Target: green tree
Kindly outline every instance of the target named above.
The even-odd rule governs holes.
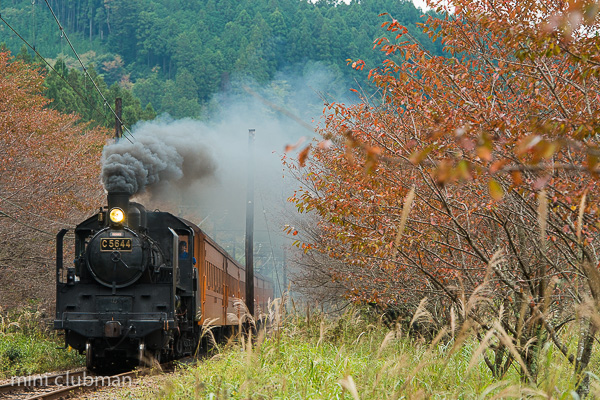
[[[80,104],[78,100],[78,96],[74,89],[68,84],[78,86],[78,80],[76,76],[76,71],[69,74],[69,70],[66,65],[63,59],[59,58],[55,63],[52,70],[45,79],[44,83],[46,87],[45,96],[53,101],[50,104],[51,108],[63,113],[69,114],[78,112],[81,113]]]
[[[149,103],[143,110],[139,99],[133,95],[131,91],[124,89],[116,83],[110,87],[107,98],[110,104],[115,104],[115,98],[122,98],[122,115],[121,120],[125,126],[130,127],[140,120],[150,119],[154,119],[156,115],[150,111],[153,111],[152,107],[148,108]]]
[[[349,5],[339,1],[275,0],[218,0],[196,1],[172,0],[83,0],[59,2],[52,0],[51,4],[79,54],[96,54],[92,60],[109,85],[128,77],[135,84],[148,78],[156,67],[160,67],[157,78],[164,84],[169,79],[175,80],[178,69],[185,68],[194,75],[200,101],[205,102],[223,86],[222,79],[232,75],[241,77],[250,76],[261,82],[268,82],[278,71],[293,69],[294,65],[315,61],[339,68],[347,85],[352,84],[354,77],[365,80],[367,73],[354,71],[346,66],[345,59],[368,53],[368,62],[384,61],[385,54],[371,52],[376,26],[380,24],[379,14],[385,12],[392,13],[407,26],[412,35],[431,51],[441,54],[441,44],[428,42],[427,37],[415,27],[420,14],[410,2],[393,0],[370,0],[352,1]],[[12,1],[3,6],[2,13],[19,31],[34,35],[36,48],[44,57],[58,58],[58,54],[71,52],[65,40],[58,35],[55,21],[49,13],[42,13],[40,3]],[[0,24],[0,32],[9,33],[2,38],[15,53],[22,45],[21,41]],[[161,101],[154,95],[151,101],[157,111],[161,112]],[[121,58],[122,64],[118,63],[115,54]],[[32,12],[36,11],[34,25]],[[29,57],[24,53],[16,57]]]
[[[198,98],[204,101],[208,100],[212,94],[216,93],[220,88],[222,75],[225,68],[225,59],[220,50],[212,50],[215,49],[219,49],[219,46],[206,46],[204,53],[201,56],[198,61],[198,67],[194,79],[198,87]]]
[[[34,59],[33,58],[29,52],[27,46],[23,45],[20,50],[18,54],[16,55],[15,59],[23,62],[27,64],[32,64]]]
[[[151,120],[155,118],[157,114],[156,113],[151,103],[148,103],[144,109],[141,114],[141,120]]]
[[[134,84],[133,89],[132,89],[135,96],[139,98],[143,107],[145,107],[150,103],[156,106],[157,109],[161,109],[162,98],[164,93],[165,82],[159,79],[158,67],[155,67],[149,75],[145,78],[138,79]]]
[[[143,5],[141,0],[113,0],[109,3],[111,4],[110,32],[108,44],[129,63],[136,60],[138,48],[137,43],[137,37],[136,33],[139,20],[138,16],[143,9]]]
[[[191,73],[187,69],[183,68],[177,72],[175,81],[168,80],[165,86],[165,93],[162,102],[162,111],[169,113],[174,118],[194,117],[200,114],[201,109],[197,96],[198,88]]]
[[[145,59],[147,67],[151,67],[152,63],[152,60],[156,54],[155,49],[161,45],[158,40],[160,31],[156,23],[159,22],[158,17],[155,12],[146,10],[140,12],[138,24],[136,31],[136,35],[138,51],[138,56]]]
[[[245,47],[241,49],[240,55],[236,63],[236,70],[245,72],[259,82],[265,83],[275,74],[275,57],[273,44],[271,38],[271,32],[270,28],[259,13],[256,17],[256,22],[254,27],[251,32],[249,40]]]
[[[202,49],[202,44],[198,36],[195,35],[191,32],[183,32],[176,39],[173,54],[173,60],[178,70],[181,69],[193,70],[197,65],[200,57],[198,53]]]
[[[271,40],[273,49],[272,49],[274,58],[277,69],[286,64],[286,47],[288,43],[287,34],[288,28],[284,16],[277,7],[268,17],[267,21],[272,33]]]

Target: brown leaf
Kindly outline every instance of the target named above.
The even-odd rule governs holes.
[[[309,152],[311,147],[310,145],[306,147],[300,152],[300,153],[298,157],[299,165],[302,167],[304,167],[309,154]]]

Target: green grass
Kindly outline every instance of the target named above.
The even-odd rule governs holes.
[[[74,368],[84,365],[85,358],[74,352],[56,348],[64,346],[64,340],[54,332],[46,328],[42,322],[42,312],[28,310],[3,314],[0,309],[0,379],[18,375],[26,375]]]
[[[158,377],[144,377],[139,387],[128,387],[114,393],[114,397],[129,399],[159,398],[164,399],[413,399],[420,398],[441,399],[539,398],[574,399],[575,378],[572,367],[550,342],[544,346],[540,360],[538,380],[536,386],[528,386],[521,381],[518,370],[512,367],[502,379],[494,378],[478,352],[478,342],[472,337],[467,337],[463,344],[455,347],[452,334],[448,333],[439,340],[427,341],[398,326],[391,328],[359,311],[354,310],[336,318],[320,315],[312,316],[309,324],[305,317],[291,315],[284,318],[280,329],[271,329],[267,335],[260,333],[251,346],[239,336],[213,348],[213,356],[200,360],[196,364],[182,366],[177,373]],[[70,368],[83,364],[83,358],[75,353],[56,349],[62,342],[51,332],[40,328],[33,312],[0,319],[0,377]],[[600,398],[600,380],[597,373],[591,375],[591,398]],[[565,330],[562,337],[573,350],[576,345],[576,335]],[[589,367],[591,372],[600,371],[600,356],[596,350]]]
[[[518,371],[512,367],[502,380],[494,379],[480,356],[469,366],[478,346],[473,338],[466,339],[465,344],[452,351],[453,341],[448,335],[434,345],[410,336],[400,329],[391,329],[376,321],[370,321],[355,311],[333,320],[321,316],[307,324],[302,318],[288,317],[281,330],[272,332],[265,338],[260,336],[251,348],[239,341],[232,341],[216,349],[217,354],[192,366],[183,366],[180,372],[165,379],[160,388],[121,392],[121,398],[202,399],[397,399],[407,398],[454,399],[523,398],[547,398],[572,399],[575,385],[572,368],[559,352],[548,345],[544,350],[537,387],[528,387],[521,383]],[[600,390],[598,378],[592,378],[592,393],[598,397]],[[600,365],[596,354],[590,368],[597,371]]]

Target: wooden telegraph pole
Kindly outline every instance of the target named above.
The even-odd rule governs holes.
[[[246,283],[246,305],[251,315],[255,316],[254,297],[254,281],[253,258],[253,241],[254,219],[254,149],[255,129],[249,129],[248,152],[247,192],[246,223],[245,252],[245,265],[246,271],[245,275]]]

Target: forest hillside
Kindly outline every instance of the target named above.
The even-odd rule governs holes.
[[[66,68],[80,67],[69,45],[73,44],[85,64],[93,66],[108,88],[116,82],[123,89],[129,89],[141,102],[141,109],[137,111],[137,118],[147,119],[153,113],[168,113],[174,118],[201,117],[219,105],[209,104],[215,93],[230,90],[241,90],[241,80],[254,82],[260,85],[294,76],[309,80],[309,75],[317,69],[326,69],[331,76],[328,87],[315,89],[334,98],[347,91],[350,85],[365,84],[367,72],[352,70],[346,60],[361,57],[371,65],[377,65],[386,57],[373,49],[373,41],[384,32],[378,28],[383,21],[379,14],[388,13],[410,29],[413,39],[420,42],[433,53],[441,54],[441,44],[431,42],[415,25],[424,21],[423,12],[408,1],[384,0],[353,1],[348,4],[339,1],[269,0],[211,0],[207,1],[125,0],[30,1],[12,0],[2,4],[2,16],[43,56],[54,62],[59,58],[64,59]],[[0,34],[5,45],[16,55],[24,43],[4,25],[0,25]],[[291,102],[292,108],[303,109],[301,105],[295,107],[289,93],[281,93],[281,102]],[[51,94],[56,102],[64,101],[58,93]],[[62,24],[64,31],[57,26],[56,19]],[[139,115],[143,108],[146,115]]]

